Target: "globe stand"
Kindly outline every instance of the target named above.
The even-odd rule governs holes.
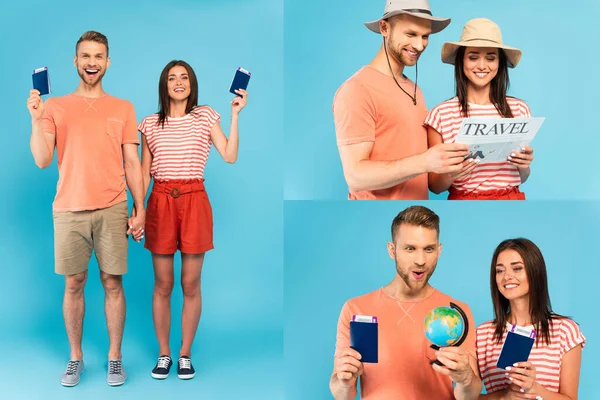
[[[452,347],[457,347],[461,345],[466,339],[469,329],[469,323],[466,315],[464,311],[459,306],[454,303],[450,302],[450,307],[456,310],[460,314],[463,319],[464,325],[464,329],[463,334],[456,343],[453,344]],[[444,367],[443,363],[436,359],[437,360],[430,361],[430,365],[435,364],[439,366]],[[440,346],[435,345],[434,343],[429,346],[436,351],[440,351]]]

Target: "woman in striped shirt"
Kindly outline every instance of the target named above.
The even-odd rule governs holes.
[[[553,312],[550,303],[545,262],[540,250],[534,243],[525,238],[504,240],[495,250],[492,261],[490,278],[492,299],[495,316],[494,320],[483,323],[477,328],[476,342],[479,373],[488,394],[480,395],[479,399],[521,399],[572,400],[577,398],[582,350],[586,340],[576,323],[572,320]],[[505,370],[495,367],[509,328],[512,324],[536,330],[537,336],[527,362],[520,362]]]
[[[462,121],[469,117],[487,117],[496,118],[531,117],[528,105],[522,100],[506,96],[509,83],[508,67],[514,68],[520,62],[521,50],[503,45],[499,26],[487,19],[480,18],[469,21],[464,27],[460,42],[443,44],[442,53],[443,62],[455,65],[456,97],[437,105],[429,113],[425,121],[428,132],[429,148],[441,143],[454,143]],[[533,148],[526,146],[512,153],[505,162],[483,163],[480,159],[469,158],[464,161],[462,169],[456,173],[442,174],[429,173],[429,189],[436,194],[449,190],[449,199],[460,200],[525,200],[524,194],[519,190],[519,186],[527,180],[530,174],[530,165],[533,159]]]
[[[238,115],[247,103],[247,92],[243,90],[235,91],[238,95],[231,103],[231,123],[228,139],[219,125],[220,115],[209,106],[198,106],[198,82],[193,70],[187,62],[175,60],[168,63],[162,72],[159,81],[159,112],[143,119],[138,128],[142,135],[142,166],[146,194],[152,178],[154,182],[147,206],[145,247],[152,252],[155,281],[153,300],[153,318],[159,346],[159,359],[152,372],[152,378],[163,379],[168,376],[172,363],[169,346],[170,324],[170,302],[174,281],[174,253],[179,250],[182,258],[181,283],[183,292],[182,337],[178,363],[178,378],[191,379],[196,374],[191,362],[191,347],[199,321],[202,307],[200,284],[200,278],[205,252],[213,248],[213,231],[212,210],[204,185],[204,170],[212,143],[226,162],[235,163],[238,153]]]

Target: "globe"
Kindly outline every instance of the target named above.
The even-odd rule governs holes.
[[[452,346],[460,340],[464,333],[465,327],[462,315],[455,309],[445,306],[441,306],[434,309],[427,315],[424,321],[424,328],[426,337],[434,344],[440,347]]]

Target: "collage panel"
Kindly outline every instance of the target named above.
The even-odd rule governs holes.
[[[152,399],[190,397],[212,399],[282,399],[282,243],[282,175],[280,171],[283,119],[281,103],[272,101],[282,96],[282,2],[269,0],[236,1],[128,2],[110,0],[92,4],[71,1],[49,2],[5,3],[0,18],[0,44],[6,68],[0,76],[0,103],[8,116],[0,166],[7,176],[0,201],[0,264],[4,267],[0,285],[0,336],[5,360],[0,367],[0,398],[8,400],[34,399]],[[43,108],[55,122],[57,142],[53,159],[32,143],[32,117]],[[69,342],[75,343],[84,300],[82,354]],[[140,214],[131,214],[141,203],[146,209],[145,228],[139,230]],[[154,123],[161,110],[166,110],[165,126]],[[235,81],[248,75],[245,94]],[[270,385],[262,385],[265,375],[272,378]],[[121,102],[111,109],[104,101]],[[43,139],[55,139],[46,129]],[[105,296],[109,322],[105,316]]]
[[[550,393],[559,391],[570,398],[593,399],[600,395],[594,380],[594,361],[598,356],[598,322],[594,312],[597,271],[597,263],[592,255],[600,216],[598,202],[480,202],[458,203],[430,202],[328,202],[288,201],[285,206],[285,337],[284,341],[286,399],[341,399],[348,398],[381,399],[420,399],[465,398],[452,391],[452,381],[432,365],[437,358],[450,366],[453,354],[478,356],[475,368],[482,371],[484,389],[497,395],[511,386],[503,370],[495,367],[503,348],[532,351],[528,359],[536,365],[537,383],[531,398],[567,398]],[[526,336],[524,345],[510,346],[506,336],[498,343],[494,338],[494,320],[509,322],[530,330],[527,303],[538,313],[551,311],[565,318],[555,316],[550,328],[537,328],[538,343]],[[444,347],[445,358],[438,357],[431,345]],[[543,342],[544,331],[550,334],[550,346]],[[358,392],[353,392],[359,375]],[[459,382],[466,378],[452,375]]]
[[[284,30],[285,88],[285,200],[397,199],[404,200],[497,198],[541,200],[575,200],[600,198],[600,192],[596,183],[576,171],[594,170],[594,157],[578,157],[575,165],[564,161],[565,151],[581,144],[597,147],[600,139],[589,130],[594,124],[592,110],[600,82],[595,74],[585,74],[578,85],[581,65],[559,56],[562,48],[588,63],[597,64],[597,56],[587,50],[595,36],[593,19],[600,7],[596,1],[575,0],[567,8],[561,1],[460,1],[424,0],[303,2],[288,0],[285,4]],[[508,117],[519,118],[511,128],[501,120],[479,131],[479,143],[468,145],[468,153],[475,162],[461,159],[469,141],[468,128],[460,130],[466,112],[469,118]],[[578,25],[579,40],[560,33],[565,25]],[[498,132],[505,132],[500,144],[488,138]],[[388,15],[382,35],[379,19]],[[535,126],[540,120],[542,124],[533,138]],[[486,90],[496,94],[489,99],[485,96]],[[434,19],[430,28],[425,21]]]

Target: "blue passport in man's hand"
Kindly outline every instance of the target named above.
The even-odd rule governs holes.
[[[509,366],[513,366],[516,362],[525,362],[528,360],[530,353],[535,341],[536,334],[535,330],[531,330],[513,325],[508,333],[503,345],[497,364],[497,368],[505,369]]]
[[[50,83],[49,78],[48,71],[48,67],[38,68],[38,69],[34,70],[32,77],[33,83],[33,88],[39,91],[41,95],[46,95],[51,93]]]
[[[361,354],[361,362],[368,363],[378,363],[378,326],[377,317],[373,316],[368,316],[354,315],[350,323],[350,347]]]

